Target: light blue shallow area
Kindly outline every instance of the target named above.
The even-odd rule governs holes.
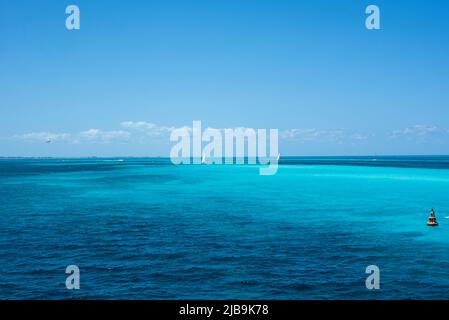
[[[449,159],[443,157],[437,166],[432,158],[423,158],[416,162],[403,158],[371,159],[372,163],[364,159],[289,159],[282,159],[277,175],[261,176],[256,165],[173,165],[166,159],[81,159],[0,159],[0,299],[97,299],[228,299],[449,299]],[[70,264],[78,265],[81,271],[81,290],[71,292],[65,288],[65,267]],[[365,288],[365,267],[376,264],[381,269],[381,290],[372,292]],[[431,207],[435,208],[440,226],[435,228],[425,226]]]

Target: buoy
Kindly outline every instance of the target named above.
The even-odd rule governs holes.
[[[434,209],[433,208],[430,212],[430,215],[428,219],[427,226],[433,226],[431,227],[438,226],[438,222],[437,222]]]

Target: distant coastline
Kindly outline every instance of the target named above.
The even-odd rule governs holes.
[[[335,158],[341,159],[352,158],[360,159],[365,158],[409,158],[413,157],[422,158],[437,158],[435,157],[449,158],[449,154],[407,154],[401,155],[384,154],[380,155],[286,155],[281,158],[324,158],[324,159]],[[169,156],[129,156],[123,155],[125,156],[0,156],[0,159],[117,159],[121,158],[126,159],[141,159],[148,158],[169,159]]]
[[[408,168],[445,169],[449,169],[449,155],[403,155],[397,156],[387,155],[379,156],[374,156],[282,156],[279,162],[280,165],[315,165],[348,166],[381,167]],[[172,164],[170,158],[166,157],[135,157],[129,156],[120,157],[115,157],[0,157],[1,161],[10,160],[38,161],[41,160],[55,161],[62,160],[74,162],[79,161],[109,161],[126,162],[135,164],[145,162],[152,163],[156,162],[159,164]]]

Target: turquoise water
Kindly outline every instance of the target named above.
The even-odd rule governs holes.
[[[68,298],[107,299],[380,299],[449,299],[449,157],[396,157],[366,158],[283,158],[276,176],[260,176],[257,165],[171,165],[167,159],[82,159],[0,159],[0,299],[64,299]],[[371,292],[365,288],[365,267],[373,264],[379,266],[381,274],[381,290]],[[81,273],[81,290],[65,289],[65,267],[71,264],[79,265]],[[440,226],[433,229],[426,226],[427,213],[434,206]]]

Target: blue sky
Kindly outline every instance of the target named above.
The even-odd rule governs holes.
[[[250,127],[255,128],[278,128],[281,136],[278,147],[284,155],[449,154],[449,1],[350,1],[225,0],[209,1],[186,0],[182,1],[42,1],[0,0],[0,156],[168,156],[171,145],[168,134],[171,128],[191,125],[193,120],[201,120],[204,126],[219,128]],[[381,30],[366,30],[365,25],[365,7],[370,4],[379,5],[381,12]],[[77,4],[81,12],[81,30],[69,31],[65,28],[65,6]],[[53,143],[44,143],[49,136]]]

